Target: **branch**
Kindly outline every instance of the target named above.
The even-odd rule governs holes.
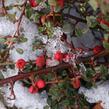
[[[6,1],[2,0],[2,7],[4,11],[4,14],[7,14],[6,7],[5,8],[5,3],[4,2]]]
[[[18,75],[7,78],[6,78],[2,80],[0,80],[0,85],[8,84],[9,83],[13,82],[14,83],[19,80],[27,79],[28,78],[32,75],[40,75],[44,73],[45,72],[49,72],[50,73],[52,71],[56,71],[60,69],[64,69],[69,68],[73,65],[71,65],[67,63],[65,63],[55,66],[44,69],[36,71],[36,72],[33,71],[32,73],[32,71],[28,73],[19,73]]]

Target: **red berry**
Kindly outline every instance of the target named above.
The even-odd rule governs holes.
[[[40,89],[44,88],[46,84],[44,80],[41,79],[39,80],[34,84]]]
[[[36,61],[36,65],[39,67],[43,67],[45,65],[46,61],[44,56],[40,56],[38,57],[37,57]]]
[[[107,4],[109,4],[109,0],[105,0],[103,1]]]
[[[95,65],[94,58],[91,58],[89,61],[90,65]]]
[[[16,66],[19,70],[20,69],[24,69],[24,68],[26,64],[25,60],[23,59],[19,59],[18,61],[17,59]]]
[[[64,0],[57,0],[58,5],[62,8],[64,7]]]
[[[80,88],[81,84],[80,79],[78,78],[74,78],[74,79],[71,84],[74,86],[72,87],[76,89]]]
[[[97,21],[101,24],[107,25],[109,28],[109,22],[103,19],[99,18],[97,18]]]
[[[93,48],[93,53],[96,54],[100,53],[104,48],[101,46],[98,45]]]
[[[103,20],[101,18],[98,18],[96,19],[99,23]]]
[[[100,23],[103,24],[107,25],[109,28],[109,22],[103,19],[103,21],[102,19]]]
[[[62,51],[57,51],[54,55],[54,59],[58,61],[62,61],[64,57],[63,53],[60,52]]]
[[[32,94],[34,94],[38,92],[38,88],[33,86],[30,86],[29,88],[29,92]]]
[[[31,7],[35,7],[39,4],[35,1],[37,0],[29,0],[29,2],[31,6]]]

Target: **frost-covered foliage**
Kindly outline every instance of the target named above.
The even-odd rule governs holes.
[[[0,108],[2,109],[6,109],[5,105],[0,101]]]

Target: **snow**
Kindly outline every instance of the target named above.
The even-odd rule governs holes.
[[[54,29],[53,27],[53,34],[52,38],[48,39],[46,45],[46,49],[48,53],[52,53],[53,54],[57,51],[59,50],[60,51],[63,53],[64,53],[68,51],[68,48],[65,43],[60,40],[60,38],[63,34],[64,33],[63,29],[59,27],[55,27]]]
[[[0,108],[2,109],[6,109],[6,108],[2,102],[0,100]]]
[[[28,87],[23,87],[21,82],[16,82],[14,86],[14,90],[16,97],[16,99],[14,100],[10,100],[5,97],[9,97],[10,95],[10,91],[8,86],[3,88],[2,90],[4,91],[5,95],[4,94],[6,102],[9,107],[11,107],[16,106],[17,108],[28,109],[34,109],[38,108],[39,109],[43,109],[45,105],[46,106],[47,105],[46,100],[47,100],[46,96],[45,98],[42,98],[40,94],[36,93],[38,94],[30,94],[27,88]]]
[[[9,36],[13,35],[16,30],[16,26],[10,21],[5,18],[0,18],[0,36]]]
[[[9,6],[16,5],[20,5],[25,1],[23,0],[6,0],[5,2],[5,6]]]
[[[89,89],[82,87],[79,89],[79,93],[83,93],[86,97],[87,101],[91,103],[95,103],[99,101],[102,101],[103,109],[109,109],[109,81],[105,81],[107,82],[103,82],[102,84],[98,83],[97,82],[96,87],[91,87],[93,88]]]

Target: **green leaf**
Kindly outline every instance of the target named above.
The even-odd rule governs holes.
[[[103,41],[103,47],[107,50],[109,51],[109,42]]]
[[[109,4],[104,2],[106,0],[97,0],[98,3],[101,10],[103,14],[108,15],[109,8]]]
[[[43,32],[45,30],[44,27],[39,27],[38,29],[39,33]]]
[[[70,104],[70,102],[68,98],[66,99],[65,99],[62,101],[65,106],[69,106]]]
[[[43,74],[42,76],[45,81],[49,81],[53,79],[51,78],[55,77],[50,73],[46,74],[48,75]]]
[[[61,7],[60,6],[56,6],[55,8],[55,12],[59,12],[61,9]]]
[[[16,50],[19,54],[23,54],[24,51],[22,50],[24,49],[18,48]]]
[[[102,65],[100,67],[100,71],[103,75],[107,75],[108,73],[108,68],[106,66]]]
[[[77,28],[75,31],[77,36],[80,37],[84,34],[83,33],[81,29]]]
[[[46,8],[47,8],[47,6],[48,4],[44,2],[42,2],[42,6]]]
[[[86,82],[86,84],[84,86],[89,89],[93,86],[92,83],[93,82]]]
[[[40,15],[36,13],[32,15],[31,18],[31,20],[32,18],[34,22],[39,23],[39,21]]]
[[[109,34],[104,34],[104,38],[107,42],[109,39]]]
[[[48,0],[49,5],[54,6],[58,5],[57,4],[56,0]]]
[[[26,10],[26,14],[27,18],[30,18],[32,14],[32,8],[28,6],[27,6]]]
[[[33,67],[33,65],[31,64],[27,64],[25,68],[24,69],[25,72],[29,72],[34,69],[32,69]]]
[[[93,16],[87,16],[86,18],[88,27],[90,27],[94,28],[98,23],[97,21],[96,23],[96,18]]]
[[[17,42],[17,38],[7,38],[7,41],[12,42]]]
[[[0,38],[0,43],[3,43],[7,40],[5,38]]]
[[[4,77],[2,73],[0,71],[0,80],[3,79],[4,79]]]
[[[43,0],[36,0],[37,2],[38,3],[39,3]]]
[[[109,32],[109,27],[108,26],[104,24],[100,24],[102,28],[103,28],[107,31]]]
[[[19,42],[23,43],[28,41],[28,39],[22,36],[22,37],[19,38]]]
[[[61,94],[59,89],[57,85],[55,85],[51,87],[49,91],[49,94],[52,96],[52,100],[58,100],[61,96]]]
[[[16,19],[16,14],[15,13],[13,14],[7,14],[6,17],[10,20],[14,22]]]
[[[85,75],[88,80],[93,77],[96,72],[92,69],[91,68],[87,68],[86,73],[85,71]]]
[[[68,75],[66,70],[63,70],[61,73],[62,78],[63,77],[66,77]]]
[[[97,7],[98,9],[97,2],[96,0],[89,0],[89,4],[92,6],[95,11],[96,11]]]
[[[48,105],[43,108],[45,109],[50,109],[50,107]]]

